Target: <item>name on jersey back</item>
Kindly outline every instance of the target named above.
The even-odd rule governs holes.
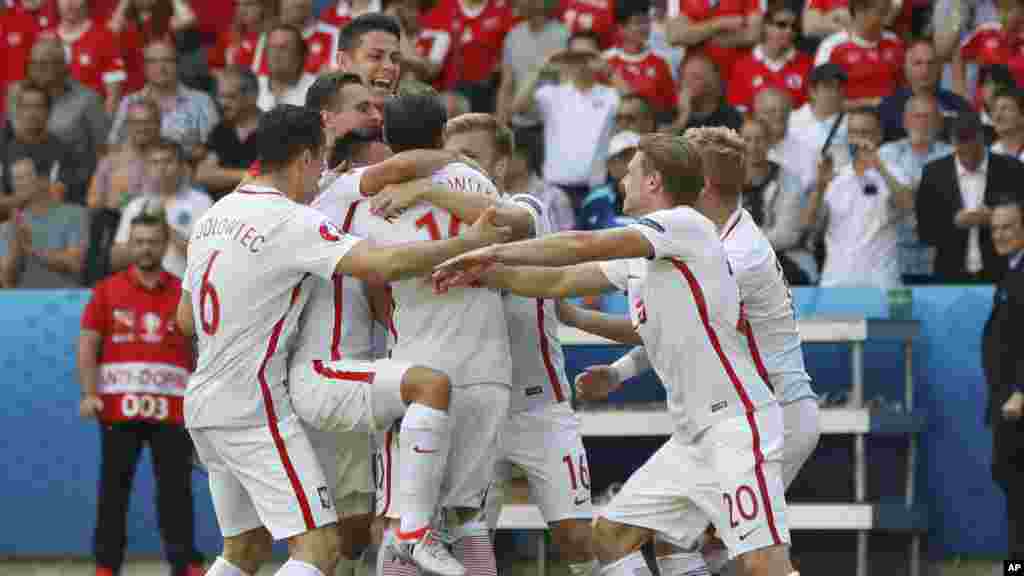
[[[201,240],[213,237],[227,238],[238,242],[251,253],[258,254],[266,240],[265,236],[257,232],[256,228],[239,219],[231,218],[211,218],[202,221],[193,234],[192,240]]]

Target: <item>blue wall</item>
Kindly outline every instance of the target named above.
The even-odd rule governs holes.
[[[73,366],[79,316],[89,293],[19,291],[0,295],[0,358],[7,392],[0,423],[7,473],[0,483],[0,507],[8,521],[0,524],[0,555],[90,555],[98,476],[99,434],[95,423],[80,420],[77,413],[78,385]],[[981,423],[985,389],[980,363],[980,335],[991,305],[991,287],[914,289],[914,316],[922,320],[923,335],[915,350],[916,407],[928,413],[928,428],[923,437],[918,482],[922,502],[927,506],[931,525],[929,555],[1001,555],[1006,547],[1005,502],[989,477],[991,436]],[[874,291],[797,289],[795,295],[801,315],[828,314],[864,314],[880,318],[887,315],[885,297]],[[129,552],[154,555],[160,551],[148,454],[141,462],[129,516]],[[902,398],[902,362],[898,345],[879,344],[866,347],[866,399],[878,395],[897,400]],[[842,348],[830,345],[812,345],[805,353],[819,392],[849,387],[849,361]],[[195,474],[197,540],[202,551],[213,554],[219,550],[219,537],[204,476]],[[616,350],[572,347],[568,352],[570,373],[589,363],[607,361]],[[892,450],[901,443],[886,441],[879,447],[869,444],[869,461],[884,474],[900,461]],[[631,387],[630,399],[656,400],[662,394],[654,380],[650,378]],[[831,447],[820,451],[815,459],[843,464],[848,456]],[[601,454],[592,454],[593,467],[601,466]]]

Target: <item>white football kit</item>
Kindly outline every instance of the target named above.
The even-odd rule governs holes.
[[[510,376],[509,337],[500,292],[486,288],[460,288],[436,295],[429,279],[411,279],[392,284],[395,343],[391,352],[393,360],[431,367],[447,374],[453,383],[450,411],[452,437],[441,502],[444,507],[481,508],[492,478],[499,434],[508,413]],[[425,203],[420,203],[408,209],[392,223],[377,219],[370,227],[369,237],[383,245],[455,237],[467,226],[445,210]],[[403,512],[397,508],[398,468],[394,434],[384,434],[377,459],[378,479],[377,513],[397,518]],[[454,163],[435,173],[431,179],[458,189],[497,197],[497,190],[486,176],[466,164]]]
[[[284,539],[336,521],[336,514],[324,474],[301,424],[293,412],[286,384],[287,357],[293,345],[299,316],[309,295],[302,282],[310,276],[329,281],[338,262],[361,240],[341,232],[321,213],[291,200],[271,187],[244,185],[209,209],[194,225],[190,239],[184,286],[190,293],[198,340],[198,362],[185,394],[185,419],[199,456],[208,470],[211,492],[222,534],[227,538],[264,525],[276,539]]]
[[[631,319],[666,390],[668,408],[676,424],[672,436],[627,482],[600,514],[614,522],[651,528],[687,550],[697,543],[711,521],[734,557],[753,550],[789,542],[781,467],[783,432],[781,410],[766,381],[758,374],[743,330],[739,291],[714,224],[688,206],[653,213],[628,226],[645,236],[654,249],[654,259],[609,261],[600,264],[610,283],[629,292]],[[635,274],[637,266],[644,266],[645,274]]]
[[[817,399],[804,365],[801,341],[791,294],[773,248],[747,211],[741,208],[731,215],[724,228],[721,238],[729,261],[738,284],[746,319],[749,323],[748,341],[759,369],[763,369],[782,407],[784,426],[783,474],[784,485],[788,487],[816,447],[820,435]]]
[[[505,294],[503,300],[511,350],[512,395],[508,418],[501,434],[495,478],[497,483],[509,480],[516,465],[526,473],[531,501],[537,503],[546,522],[551,523],[567,519],[592,517],[589,465],[580,433],[580,420],[569,404],[570,389],[565,374],[565,363],[561,344],[557,336],[558,321],[553,300]],[[532,217],[536,236],[543,236],[554,231],[548,215],[540,201],[526,193],[509,197],[510,201],[528,210]],[[493,530],[499,516],[495,507],[488,514],[488,522]]]

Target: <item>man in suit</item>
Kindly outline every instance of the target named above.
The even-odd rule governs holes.
[[[992,467],[993,479],[1006,492],[1009,533],[1009,559],[1024,559],[1024,421],[1021,416],[1024,411],[1024,227],[1021,203],[999,205],[993,209],[991,217],[992,236],[997,254],[1009,258],[1009,269],[997,287],[992,313],[985,327],[983,339],[983,363],[989,390],[989,400],[986,412],[986,422],[993,430],[993,452]]]
[[[1024,179],[1024,164],[1011,157],[989,153],[984,144],[981,120],[975,112],[967,111],[954,118],[952,129],[954,154],[926,163],[916,197],[917,232],[921,241],[935,247],[934,276],[936,281],[946,283],[983,282],[997,282],[1006,270],[1006,256],[997,255],[993,247],[989,224],[992,206],[1015,200],[1017,191]]]

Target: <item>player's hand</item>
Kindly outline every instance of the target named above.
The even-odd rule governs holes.
[[[610,365],[597,365],[586,368],[584,372],[578,375],[575,380],[576,399],[587,402],[606,400],[610,393],[621,388],[622,383],[616,370]]]
[[[415,180],[400,184],[386,186],[376,195],[371,198],[371,213],[387,220],[391,220],[399,216],[408,208],[418,202],[425,188],[420,180]]]
[[[432,277],[437,293],[443,293],[452,288],[467,286],[479,283],[484,274],[498,262],[498,257],[493,246],[471,251],[449,260],[436,267]]]
[[[484,246],[508,242],[513,239],[513,231],[511,227],[504,223],[498,215],[497,207],[491,206],[486,209],[478,218],[467,232],[466,237],[479,243]]]
[[[80,416],[84,419],[96,418],[102,413],[103,407],[103,402],[98,395],[92,394],[87,394],[80,399],[79,410]]]
[[[1003,405],[1001,409],[1002,415],[1004,420],[1012,422],[1019,421],[1024,413],[1024,393],[1018,391],[1013,393],[1007,401]]]
[[[984,206],[974,209],[962,209],[955,215],[954,222],[956,226],[962,229],[978,226],[985,226],[989,225],[991,214],[991,210]]]

